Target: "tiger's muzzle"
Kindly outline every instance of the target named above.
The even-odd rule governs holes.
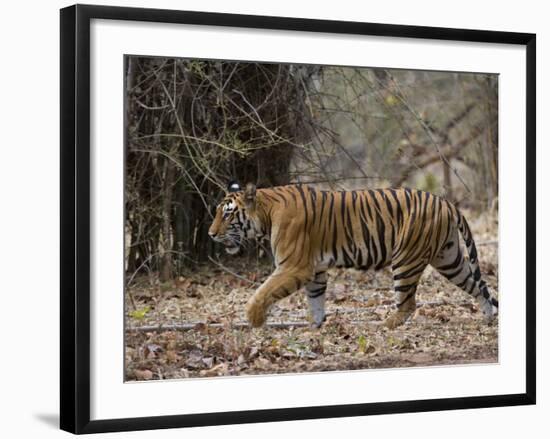
[[[240,249],[242,237],[238,234],[228,234],[220,235],[215,232],[209,231],[208,234],[214,241],[219,243],[225,246],[225,249],[227,253],[232,255],[236,254]]]

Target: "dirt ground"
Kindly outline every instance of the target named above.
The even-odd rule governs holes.
[[[132,285],[126,289],[126,380],[141,380],[284,373],[498,362],[498,322],[486,323],[474,300],[469,297],[429,267],[423,275],[417,294],[418,309],[406,324],[392,331],[375,325],[386,317],[393,307],[391,271],[367,272],[348,269],[334,269],[330,271],[327,293],[327,320],[320,329],[312,329],[308,324],[307,301],[304,292],[298,292],[273,307],[268,318],[268,327],[251,329],[245,325],[244,306],[256,287],[271,272],[268,259],[223,258],[224,267],[210,263],[171,282],[160,284],[154,275],[132,279]],[[477,244],[482,274],[492,292],[498,297],[498,268],[497,223],[494,215],[485,214],[474,219],[467,215]]]

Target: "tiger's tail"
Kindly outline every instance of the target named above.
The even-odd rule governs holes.
[[[475,297],[482,303],[483,311],[485,314],[491,317],[495,316],[498,312],[498,300],[490,294],[486,282],[482,279],[478,259],[477,249],[469,226],[465,218],[457,208],[457,225],[465,243],[469,257],[468,261],[475,284],[473,295]]]

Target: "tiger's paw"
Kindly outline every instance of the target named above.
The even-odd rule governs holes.
[[[252,327],[260,327],[265,324],[266,318],[266,312],[264,308],[252,297],[248,302],[246,306],[246,311],[247,319]]]
[[[491,299],[483,301],[480,305],[482,311],[484,316],[484,320],[486,324],[491,325],[496,321],[498,321],[498,301],[492,297]]]
[[[309,321],[310,323],[310,327],[313,329],[317,329],[321,328],[326,320],[326,316],[324,314],[322,317],[318,318],[310,317]]]
[[[383,326],[389,329],[394,329],[400,326],[406,321],[410,314],[397,311],[398,312],[395,312],[385,319],[381,326]]]

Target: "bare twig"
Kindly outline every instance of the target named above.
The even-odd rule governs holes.
[[[494,245],[498,245],[498,240],[490,240],[486,241],[483,241],[476,243],[476,246],[481,246]]]
[[[226,267],[218,261],[217,261],[210,256],[208,256],[209,260],[223,270],[237,278],[246,282],[254,286],[258,286],[261,284],[260,283],[253,281],[250,280],[232,271],[228,268]]]
[[[432,129],[428,126],[421,116],[417,113],[415,109],[410,106],[406,99],[397,82],[392,78],[393,83],[398,91],[395,95],[402,103],[407,109],[414,117],[422,127],[426,133],[430,141],[436,149],[442,161],[450,168],[466,189],[470,195],[472,192],[470,188],[459,174],[456,168],[453,167],[450,162],[441,150],[435,138],[434,138]]]

